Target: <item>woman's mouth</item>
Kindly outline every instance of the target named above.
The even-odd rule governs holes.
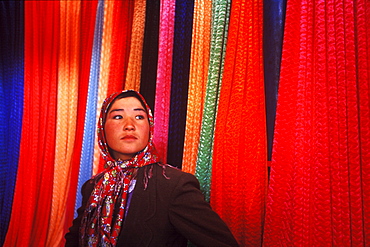
[[[121,138],[123,140],[136,140],[137,138],[135,136],[131,135],[127,135]]]

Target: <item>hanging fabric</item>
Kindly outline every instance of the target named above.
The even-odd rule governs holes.
[[[66,209],[65,205],[67,200],[71,170],[71,161],[74,150],[78,96],[79,55],[80,47],[79,33],[80,19],[80,2],[76,1],[69,3],[61,1],[60,4],[60,33],[58,65],[57,106],[56,132],[55,155],[54,168],[53,189],[50,220],[46,245],[49,246],[54,246],[59,244],[63,237],[63,222],[65,218]]]
[[[127,69],[129,62],[130,49],[132,26],[134,11],[134,1],[114,1],[114,6],[111,14],[113,15],[113,23],[112,42],[111,47],[112,51],[110,65],[111,66],[110,71],[108,87],[108,91],[107,95],[110,95],[116,92],[123,90],[125,86],[125,79],[127,75]]]
[[[96,126],[97,107],[100,65],[101,48],[104,16],[104,1],[99,0],[97,6],[95,26],[92,55],[90,67],[90,73],[87,99],[87,103],[85,115],[85,119],[83,139],[80,163],[80,167],[78,180],[78,184],[76,192],[75,217],[77,216],[77,209],[81,206],[82,199],[80,191],[83,184],[85,182],[93,175],[93,166],[91,165],[94,161],[94,142]]]
[[[103,24],[102,33],[102,38],[100,52],[99,74],[98,85],[98,94],[96,109],[95,124],[97,124],[99,118],[100,108],[102,104],[107,96],[108,86],[109,81],[110,69],[113,69],[110,64],[113,51],[112,48],[113,26],[113,14],[112,16],[115,1],[104,1],[104,16],[102,20]],[[94,153],[93,172],[93,176],[104,169],[103,165],[103,160],[100,156],[100,150],[98,146],[97,133],[94,133],[95,138],[94,142]]]
[[[24,19],[23,15],[24,7],[24,2],[18,1],[10,1],[6,2],[2,2],[0,6],[0,32],[2,36],[0,43],[0,99],[2,103],[0,107],[0,133],[0,158],[0,206],[1,210],[0,215],[0,247],[4,243],[12,209],[13,195],[16,179],[19,156],[19,152],[22,124],[23,102],[24,70],[24,49],[23,45],[24,33]]]
[[[189,84],[187,100],[187,112],[184,139],[184,144],[182,163],[182,170],[194,174],[195,171],[199,140],[202,111],[208,72],[210,45],[212,6],[212,0],[194,0],[194,7],[192,37],[189,78]]]
[[[211,49],[207,83],[206,88],[206,92],[203,110],[203,115],[200,136],[198,151],[198,155],[195,174],[200,182],[201,189],[207,201],[210,199],[210,186],[212,166],[212,159],[213,145],[214,131],[217,112],[218,101],[221,85],[225,53],[225,49],[227,41],[228,22],[230,13],[230,8],[231,2],[222,0],[223,1],[214,1],[212,9],[213,10],[212,25]]]
[[[70,185],[69,189],[68,198],[66,204],[66,213],[64,225],[64,232],[66,232],[71,225],[74,217],[76,197],[76,194],[81,192],[76,190],[78,181],[78,177],[80,165],[80,160],[82,147],[84,126],[85,119],[86,105],[88,90],[90,69],[92,50],[94,33],[95,19],[98,1],[81,1],[80,10],[81,21],[79,22],[80,36],[80,64],[78,82],[78,101],[76,122],[75,143],[72,156],[71,165]]]
[[[170,99],[171,85],[172,63],[173,42],[174,28],[175,0],[161,0],[160,19],[159,39],[158,58],[157,78],[155,102],[155,109],[154,113],[156,122],[153,138],[156,148],[163,163],[166,163],[167,155],[168,132],[169,122]]]
[[[286,4],[286,0],[270,1],[265,0],[263,8],[263,44],[264,66],[265,95],[266,101],[266,115],[267,133],[268,155],[268,160],[271,161],[274,130],[276,110],[277,96],[280,72],[282,45],[284,30],[284,25]]]
[[[194,1],[184,0],[176,0],[175,24],[172,71],[171,87],[170,110],[168,137],[168,148],[167,162],[177,167],[181,168],[183,152],[185,126],[186,120],[187,100],[189,80],[189,74],[192,34]]]
[[[360,1],[354,6],[355,14],[355,31],[356,38],[355,41],[355,50],[357,70],[358,100],[359,131],[360,133],[359,141],[360,157],[359,157],[361,166],[356,169],[360,168],[362,180],[361,180],[360,184],[362,188],[362,205],[363,209],[362,218],[356,215],[357,223],[356,222],[357,230],[357,238],[358,240],[363,233],[363,245],[366,246],[370,244],[370,190],[366,189],[369,185],[370,179],[370,128],[369,122],[370,116],[370,93],[370,48],[370,6],[368,1]],[[356,180],[358,173],[350,177]],[[356,204],[357,211],[360,205],[358,200]],[[354,209],[353,214],[357,214]],[[362,222],[363,226],[359,223]],[[357,190],[359,187],[355,187]]]
[[[131,89],[139,92],[140,86],[141,73],[142,57],[142,51],[144,39],[145,22],[146,4],[145,5],[146,0],[138,0],[134,2],[134,9],[132,29],[130,32],[132,33],[130,45],[129,59],[127,72],[127,76],[125,82],[125,89]]]
[[[265,110],[262,49],[262,2],[257,0],[236,0],[232,2],[225,60],[217,116],[214,138],[214,144],[211,185],[211,195],[210,199],[212,207],[228,225],[241,246],[261,246],[261,240],[265,200],[265,194],[267,183],[267,169],[266,164],[267,158]]]
[[[158,48],[159,42],[158,38],[159,34],[160,10],[160,0],[151,0],[146,2],[146,9],[145,26],[143,48],[142,57],[141,80],[140,88],[140,92],[144,97],[152,110],[155,110],[155,94],[156,82],[158,58]]]
[[[325,243],[330,246],[369,246],[369,200],[368,185],[370,181],[369,170],[369,147],[370,143],[369,114],[370,107],[369,100],[369,26],[369,1],[327,1],[303,0],[288,2],[280,80],[270,184],[268,195],[264,240],[264,246],[273,246],[279,243],[290,246],[316,246]]]
[[[32,246],[32,243],[45,243],[48,231],[51,209],[52,194],[55,151],[55,141],[57,106],[57,76],[59,36],[59,1],[44,2],[32,1],[25,1],[25,64],[24,101],[22,129],[22,134],[16,184],[11,218],[4,246]]]

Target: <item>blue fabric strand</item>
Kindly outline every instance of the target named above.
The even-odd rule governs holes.
[[[15,184],[18,165],[20,142],[22,127],[23,101],[24,75],[24,18],[23,11],[24,1],[0,1],[0,31],[1,35],[0,42],[0,97],[1,101],[0,108],[0,199],[0,247],[4,242],[10,219]]]
[[[100,0],[97,6],[97,12],[95,28],[90,74],[85,120],[84,132],[80,163],[80,167],[76,197],[75,210],[75,218],[77,214],[76,210],[80,207],[82,202],[81,187],[92,175],[92,171],[94,152],[94,144],[96,128],[96,117],[98,94],[101,50],[104,15],[104,1]]]
[[[184,0],[176,0],[175,21],[174,47],[173,52],[172,75],[170,110],[169,128],[167,161],[168,163],[181,168],[182,164],[186,117],[187,101],[189,80],[190,60],[192,36],[193,15],[194,7],[194,1]]]
[[[266,96],[266,114],[267,130],[268,152],[268,160],[271,160],[273,139],[274,127],[275,121],[278,86],[280,74],[280,66],[282,51],[282,47],[284,27],[286,0],[276,0],[264,1],[264,27],[263,36],[264,66],[265,98]]]

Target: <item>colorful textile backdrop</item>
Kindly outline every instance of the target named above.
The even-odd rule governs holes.
[[[370,7],[367,0],[347,1],[289,0],[284,37],[283,30],[285,1],[235,0],[126,0],[101,0],[75,1],[0,1],[0,8],[0,119],[0,246],[63,246],[65,234],[81,201],[80,188],[85,181],[104,168],[96,143],[96,123],[102,100],[115,91],[131,88],[141,91],[156,116],[155,142],[164,160],[196,175],[206,198],[229,226],[241,246],[316,246],[322,244],[330,246],[368,246],[370,241],[369,199],[370,125],[369,77]],[[271,178],[268,191],[267,163],[272,155]],[[280,76],[281,41],[284,45]],[[276,100],[278,105],[275,124]]]
[[[299,0],[287,2],[286,20],[274,141],[264,235],[264,246],[370,246],[370,186],[370,87],[370,4],[368,0],[344,1]]]

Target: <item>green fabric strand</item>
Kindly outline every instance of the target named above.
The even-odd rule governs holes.
[[[220,93],[222,78],[225,53],[226,47],[227,35],[230,11],[231,4],[230,0],[217,0],[212,3],[212,22],[210,55],[210,59],[207,84],[206,87],[206,93],[203,111],[202,126],[201,125],[200,140],[198,150],[198,154],[195,174],[200,183],[200,188],[208,202],[210,199],[210,189],[212,166],[212,160],[214,135],[214,131],[216,119],[219,94]]]

